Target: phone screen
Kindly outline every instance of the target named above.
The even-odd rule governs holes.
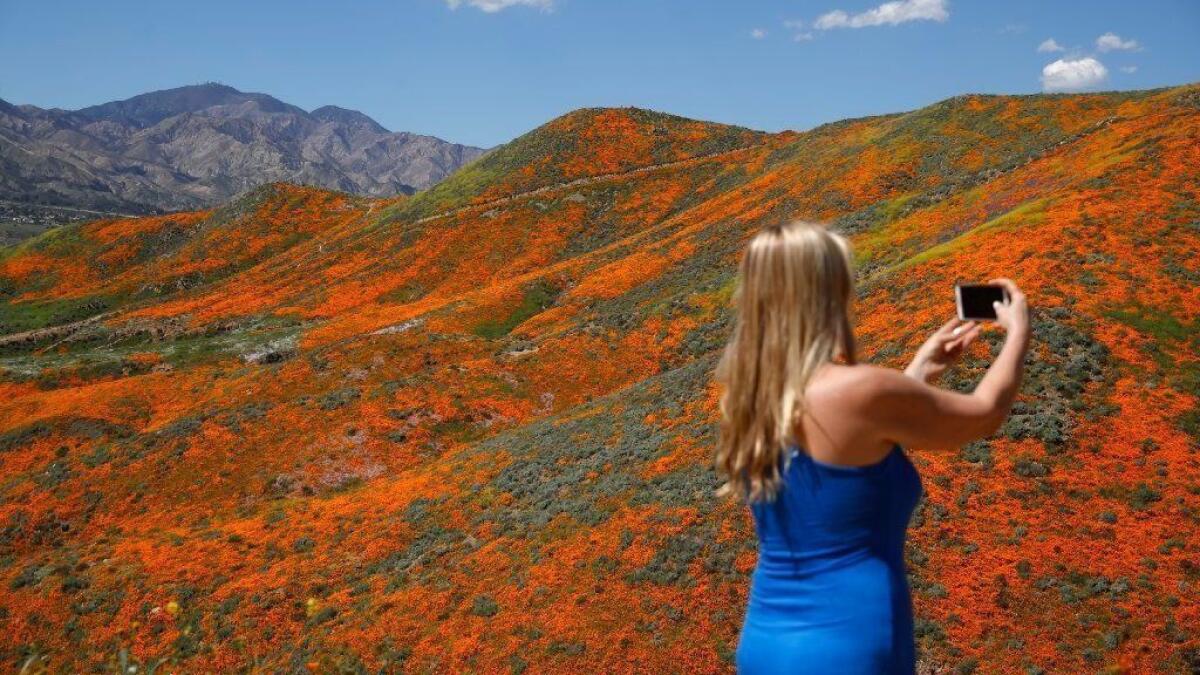
[[[961,284],[956,287],[959,315],[961,319],[995,320],[997,317],[992,303],[998,301],[1002,303],[1005,299],[1005,291],[1002,286],[985,284]]]

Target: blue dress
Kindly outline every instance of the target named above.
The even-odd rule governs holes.
[[[861,468],[819,463],[793,446],[786,454],[791,460],[783,474],[783,484],[774,501],[751,504],[759,546],[759,556],[751,580],[748,606],[736,653],[737,671],[744,675],[771,673],[914,673],[915,657],[911,598],[902,554],[908,522],[922,492],[920,476],[898,444],[882,461]]]

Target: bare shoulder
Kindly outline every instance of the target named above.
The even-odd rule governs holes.
[[[872,404],[881,398],[906,391],[912,381],[909,377],[894,369],[868,364],[843,365],[835,364],[827,367],[809,389],[809,395],[816,398],[826,398],[835,399],[844,404]]]
[[[804,436],[814,457],[834,463],[850,465],[868,465],[882,458],[895,442],[891,421],[899,407],[889,393],[898,389],[894,378],[907,378],[902,373],[887,368],[863,364],[850,365],[830,364],[819,370],[806,390],[806,397],[811,415],[804,417]]]

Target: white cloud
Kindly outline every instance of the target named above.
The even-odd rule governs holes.
[[[1065,51],[1065,48],[1056,42],[1052,37],[1044,41],[1038,46],[1037,50],[1039,53],[1052,52],[1060,52]]]
[[[1137,50],[1139,47],[1137,40],[1124,40],[1115,33],[1109,32],[1102,35],[1096,39],[1096,46],[1099,51],[1106,52],[1116,50],[1123,50],[1128,51]]]
[[[495,13],[513,6],[524,6],[535,7],[547,11],[553,10],[554,0],[445,0],[448,7],[453,10],[464,4],[481,10],[486,13]]]
[[[1139,66],[1133,65],[1129,66],[1124,66],[1120,68],[1121,72],[1128,74],[1132,74],[1137,72]]]
[[[760,40],[766,37],[767,31],[761,28],[755,28],[750,31],[751,37],[757,40]]]
[[[1078,91],[1093,88],[1101,84],[1106,80],[1108,73],[1107,69],[1101,62],[1091,57],[1075,59],[1059,59],[1045,66],[1042,72],[1041,80],[1044,92],[1059,92]]]
[[[836,28],[858,28],[870,26],[891,25],[920,20],[946,21],[950,16],[946,8],[946,0],[893,0],[861,13],[851,15],[842,10],[834,10],[819,17],[814,23],[814,27],[821,30]]]
[[[814,35],[811,32],[803,30],[806,24],[801,20],[785,20],[782,25],[788,30],[793,31],[793,40],[798,42],[812,40]]]
[[[816,28],[823,30],[838,27],[844,27],[848,25],[849,20],[849,16],[844,10],[834,10],[819,17],[814,24]]]

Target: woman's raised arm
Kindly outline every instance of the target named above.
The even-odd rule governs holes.
[[[991,282],[1005,285],[1010,296],[1007,302],[997,304],[997,324],[1006,330],[1007,336],[1000,353],[974,391],[968,394],[939,388],[891,369],[869,366],[864,367],[858,389],[869,414],[876,420],[885,439],[902,445],[934,449],[955,448],[995,433],[1009,413],[1020,386],[1024,359],[1028,348],[1030,327],[1025,296],[1010,279],[996,279]]]

